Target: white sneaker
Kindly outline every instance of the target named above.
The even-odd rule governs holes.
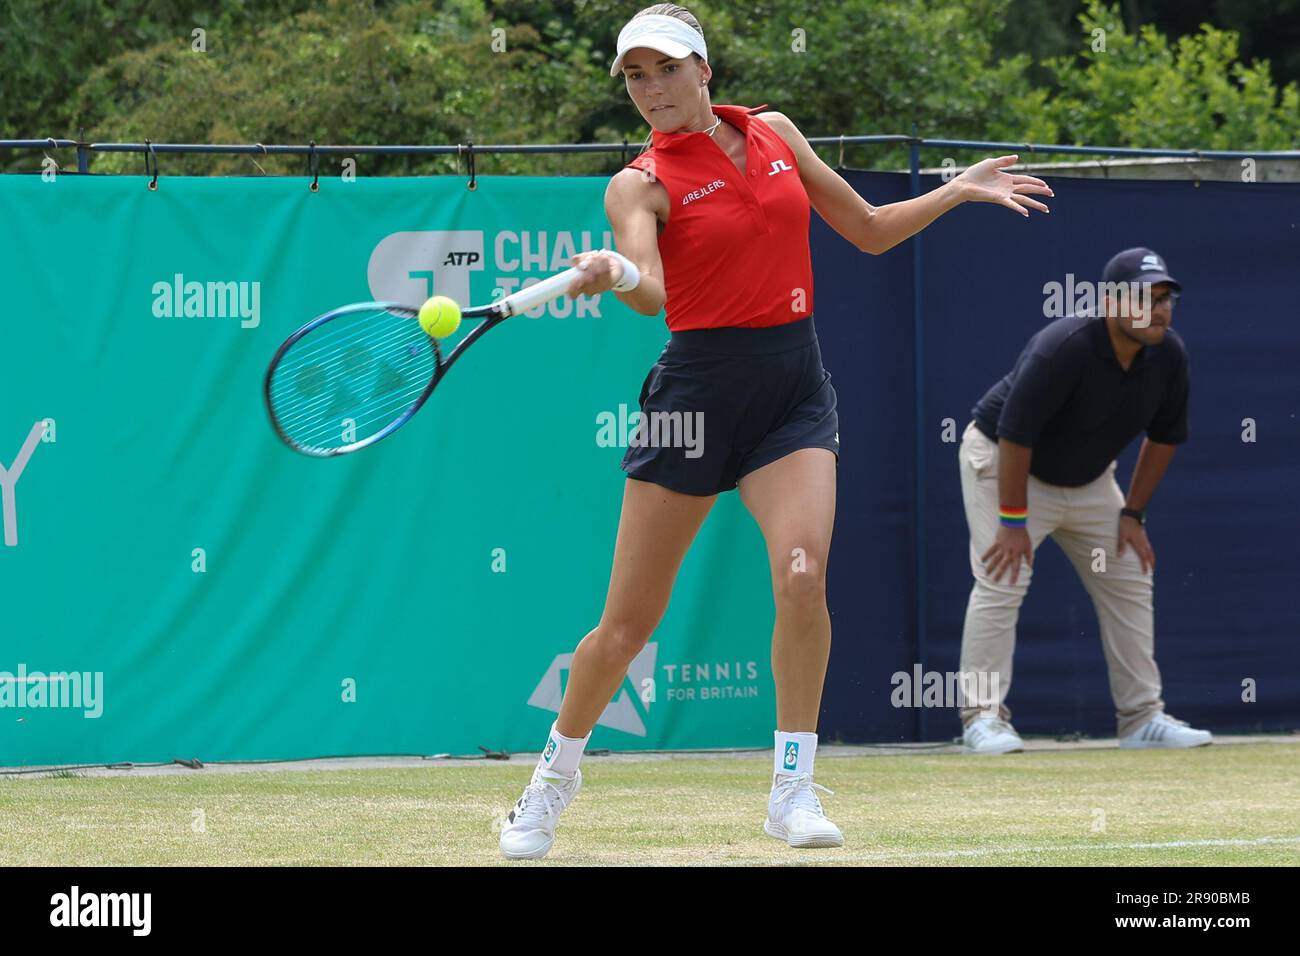
[[[1009,723],[996,717],[979,717],[964,728],[962,752],[966,754],[989,755],[1001,754],[1024,751],[1023,742]]]
[[[581,771],[577,770],[571,780],[542,776],[540,769],[535,769],[531,780],[520,799],[507,815],[500,834],[500,849],[503,856],[509,859],[537,859],[546,855],[554,841],[554,833],[560,814],[575,798],[581,787]]]
[[[801,848],[838,847],[843,845],[843,835],[837,826],[826,818],[815,790],[833,793],[828,789],[813,782],[811,774],[806,772],[797,774],[776,774],[769,801],[768,817],[764,824],[764,832],[773,837],[787,841],[788,846]]]
[[[1191,728],[1186,722],[1171,717],[1162,711],[1133,733],[1120,739],[1120,748],[1188,748],[1202,746],[1212,743],[1212,734],[1208,731]]]

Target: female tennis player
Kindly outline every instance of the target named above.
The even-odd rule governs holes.
[[[608,593],[600,622],[577,646],[563,703],[530,782],[503,824],[499,846],[507,858],[540,858],[551,849],[558,817],[581,789],[580,761],[592,729],[662,617],[680,564],[718,494],[736,488],[764,534],[776,608],[772,658],[776,695],[774,774],[764,831],[796,848],[842,846],[842,833],[825,815],[813,781],[817,721],[832,634],[824,587],[835,510],[838,455],[837,397],[822,363],[813,321],[813,280],[809,242],[810,204],[833,229],[866,253],[884,253],[963,201],[999,203],[1023,215],[1048,208],[1028,194],[1053,195],[1044,181],[1003,171],[1017,156],[986,159],[924,196],[875,208],[818,158],[794,124],[782,113],[710,104],[710,69],[703,30],[688,10],[673,4],[656,4],[637,13],[620,32],[611,76],[623,75],[631,101],[651,128],[652,146],[610,180],[604,202],[620,253],[602,250],[573,257],[586,274],[569,288],[569,295],[615,292],[621,301],[645,316],[665,310],[671,340],[645,380],[640,397],[642,427],[621,463],[627,476]],[[646,423],[673,411],[703,424],[702,442],[665,441],[671,429],[646,429]]]

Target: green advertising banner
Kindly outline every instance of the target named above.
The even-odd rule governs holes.
[[[273,436],[261,399],[262,375],[278,344],[299,325],[337,305],[375,299],[418,305],[433,291],[475,305],[567,267],[573,252],[614,245],[603,211],[604,178],[481,178],[472,193],[463,178],[325,180],[314,194],[301,179],[163,178],[152,192],[141,177],[0,177],[0,214],[6,232],[0,271],[8,298],[0,357],[0,472],[4,525],[0,567],[0,765],[302,758],[327,755],[468,753],[539,749],[559,704],[574,646],[600,620],[625,479],[618,466],[634,427],[640,385],[668,337],[662,318],[636,315],[609,294],[574,302],[566,298],[494,329],[459,362],[423,410],[395,436],[359,454],[319,461],[293,454]],[[734,493],[720,497],[683,566],[667,615],[602,717],[590,746],[626,750],[770,745],[775,713],[769,655],[774,609],[761,533]]]

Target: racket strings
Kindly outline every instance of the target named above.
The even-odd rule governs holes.
[[[368,419],[356,420],[355,429],[358,440],[378,432],[396,419],[401,412],[406,410],[423,391],[424,385],[407,392],[402,403],[396,403],[392,410],[382,410]],[[307,447],[326,447],[320,441],[335,432],[342,431],[335,422],[327,422],[318,432],[305,436],[300,442]],[[371,428],[375,423],[379,423],[377,427]]]
[[[374,330],[359,324],[350,336],[344,337],[342,333],[336,330],[330,335],[313,336],[311,332],[297,343],[282,361],[286,371],[291,371],[319,361],[335,361],[343,358],[347,349],[357,347],[373,339],[376,334]],[[298,349],[298,345],[305,342],[311,342],[313,346]],[[286,361],[291,356],[294,364],[289,367]],[[315,342],[316,337],[323,341]]]
[[[338,363],[345,359],[349,348],[355,348],[367,340],[374,340],[379,334],[374,325],[365,321],[355,321],[347,323],[339,323],[338,328],[330,329],[328,325],[320,327],[328,331],[319,333],[309,333],[301,339],[281,358],[276,381],[287,381],[281,376],[288,376],[324,358],[327,363]],[[366,317],[373,318],[392,314],[385,312],[366,313]]]
[[[305,447],[322,449],[341,446],[364,440],[393,422],[410,409],[413,403],[424,390],[424,382],[419,387],[391,396],[394,400],[382,405],[357,403],[351,407],[331,407],[321,415],[298,418],[281,428],[297,443]]]
[[[373,388],[364,385],[356,374],[342,374],[345,362],[312,365],[297,374],[310,373],[309,390],[304,391],[303,386],[293,382],[298,376],[290,373],[279,387],[273,386],[273,400],[282,410],[282,424],[291,430],[312,419],[346,407],[354,407],[362,404],[357,394],[369,391],[371,400],[377,397],[378,382]],[[389,374],[402,375],[392,363],[412,346],[399,340],[393,347],[370,355],[366,364],[376,363],[390,369]],[[390,399],[396,390],[389,388],[383,392],[384,399]],[[312,396],[306,401],[295,398],[295,392]],[[363,378],[371,373],[361,373]]]
[[[350,418],[354,423],[353,430],[359,440],[384,428],[405,411],[424,390],[428,381],[423,381],[403,393],[394,401],[362,411],[355,411],[346,416],[316,419],[316,427],[297,425],[294,430],[301,434],[301,444],[320,448],[322,440],[337,432],[341,435],[343,418]],[[377,427],[370,428],[378,423]]]
[[[295,342],[281,358],[270,382],[269,393],[274,416],[282,432],[294,443],[306,449],[326,451],[362,441],[392,425],[413,406],[426,389],[440,362],[436,344],[423,330],[410,312],[399,314],[386,309],[370,309],[332,319]]]
[[[280,396],[285,407],[292,408],[296,414],[292,419],[287,414],[284,420],[304,420],[337,399],[340,375],[346,363],[358,364],[359,357],[348,354],[348,349],[357,347],[356,343],[341,347],[336,358],[323,363],[318,362],[311,364],[299,362],[291,366],[284,366],[282,374],[277,374],[272,385],[272,397]],[[391,344],[369,348],[363,360],[367,366],[374,364],[394,368],[393,363],[403,353],[413,348],[425,348],[424,344],[408,334],[392,339]],[[314,381],[321,383],[313,392],[319,392],[319,397],[306,402],[294,403],[293,392],[304,392],[304,386],[298,378],[305,373],[310,373]],[[346,375],[344,385],[353,381],[359,376],[354,372]]]
[[[378,418],[394,418],[408,407],[411,401],[424,391],[425,381],[415,387],[402,391],[388,391],[381,400],[358,398],[356,389],[350,389],[345,386],[334,390],[328,403],[319,403],[315,408],[284,418],[282,428],[292,435],[299,436],[304,443],[315,444],[328,435],[337,431],[342,442],[345,425],[355,434]]]

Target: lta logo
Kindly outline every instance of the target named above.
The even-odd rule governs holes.
[[[647,644],[631,663],[622,685],[597,720],[597,724],[638,736],[647,736],[645,721],[654,699],[654,670],[658,643]],[[574,654],[570,652],[556,657],[529,698],[527,704],[558,714]]]

